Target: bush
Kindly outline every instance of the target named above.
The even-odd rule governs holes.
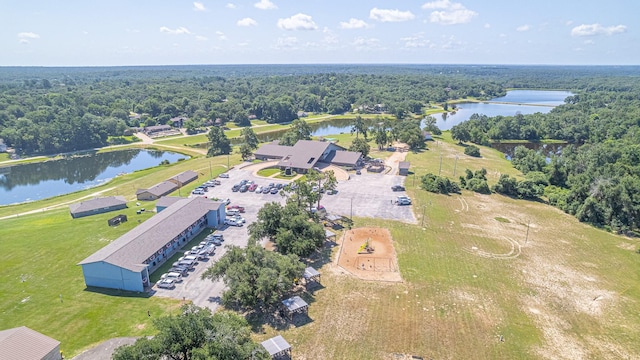
[[[458,184],[454,182],[452,182],[447,178],[434,175],[434,174],[429,173],[422,176],[421,181],[421,186],[424,190],[435,193],[447,194],[452,193],[460,193],[460,188]]]
[[[480,150],[477,146],[473,145],[469,145],[465,147],[464,152],[467,155],[475,157],[481,157]]]

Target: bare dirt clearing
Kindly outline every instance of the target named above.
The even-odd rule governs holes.
[[[352,274],[363,280],[388,281],[397,282],[402,281],[398,267],[397,262],[396,254],[390,232],[386,229],[380,228],[359,228],[345,231],[341,239],[341,244],[340,251],[337,257],[337,264]]]

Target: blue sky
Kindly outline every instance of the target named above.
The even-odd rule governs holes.
[[[78,66],[208,64],[369,63],[486,64],[542,64],[611,65],[640,64],[640,39],[638,35],[640,1],[636,0],[534,0],[435,0],[431,1],[289,0],[201,0],[196,2],[176,0],[99,0],[86,1],[0,0],[0,66]]]

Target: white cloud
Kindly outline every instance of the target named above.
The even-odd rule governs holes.
[[[331,45],[339,43],[338,38],[328,27],[324,27],[322,31],[325,35],[322,41],[322,43],[326,44],[327,45]]]
[[[527,24],[520,26],[516,28],[516,31],[520,32],[524,32],[530,30],[530,26]]]
[[[279,38],[278,38],[275,45],[274,44],[274,48],[279,49],[292,49],[297,47],[298,43],[298,39],[295,37],[281,37]]]
[[[626,32],[627,28],[625,25],[610,26],[608,27],[603,26],[600,24],[597,23],[593,24],[584,24],[574,27],[571,31],[571,36],[586,36],[605,35],[610,36],[612,35]]]
[[[429,21],[433,23],[439,23],[445,25],[450,25],[466,23],[470,22],[472,18],[478,15],[478,13],[472,10],[468,9],[460,3],[455,3],[448,0],[438,0],[426,3],[422,5],[422,9],[429,10],[438,9],[441,11],[432,11],[429,17]]]
[[[368,51],[373,50],[381,50],[385,48],[380,44],[380,40],[376,38],[356,37],[351,44],[355,49],[360,50]]]
[[[253,26],[257,26],[259,24],[253,19],[248,17],[237,21],[237,26],[249,27]]]
[[[501,33],[500,35],[499,33],[499,37],[503,38],[507,37],[507,35],[503,33]]]
[[[401,41],[404,42],[404,47],[407,48],[420,48],[427,47],[427,46],[431,47],[434,46],[430,44],[430,40],[424,38],[423,34],[420,33],[415,35],[407,37],[400,38]]]
[[[187,28],[183,27],[179,27],[175,29],[171,29],[167,27],[163,26],[164,27],[160,27],[160,32],[177,35],[180,35],[185,34],[190,35],[191,33]]]
[[[277,7],[274,3],[269,0],[260,0],[259,2],[254,4],[255,7],[262,10],[268,10],[277,9]]]
[[[415,15],[409,11],[401,11],[397,9],[382,9],[374,8],[370,10],[370,14],[369,16],[371,19],[383,22],[399,22],[411,20],[415,19]]]
[[[208,39],[207,37],[199,35],[198,34],[195,38],[200,41],[207,41]]]
[[[22,33],[18,33],[17,36],[20,39],[36,39],[40,38],[40,35],[32,32],[20,32]]]
[[[359,19],[351,18],[350,18],[348,22],[340,22],[340,28],[345,29],[360,29],[367,28],[370,26],[364,21]]]
[[[194,10],[197,11],[208,11],[204,5],[203,3],[199,2],[193,2]]]
[[[318,28],[310,15],[299,13],[289,18],[279,19],[277,22],[277,26],[282,29],[287,30],[315,30]]]
[[[592,45],[596,43],[593,40],[589,39],[587,41],[586,39],[583,43],[586,45]]]
[[[236,7],[236,5],[232,3],[227,3],[225,7],[231,9],[235,9]]]
[[[567,20],[569,21],[566,21],[565,25],[568,26],[572,25],[573,23],[573,21],[571,20]]]
[[[484,26],[485,29],[487,29],[491,28],[491,24],[487,23],[485,23]]]
[[[218,37],[218,39],[223,40],[227,40],[227,36],[222,32],[221,31],[217,31],[215,32]]]

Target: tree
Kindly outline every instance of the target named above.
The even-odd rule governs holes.
[[[269,251],[258,245],[250,245],[245,248],[233,246],[229,247],[227,252],[212,266],[202,274],[202,278],[214,281],[222,279],[227,288],[222,297],[222,303],[226,306],[236,306],[246,310],[258,308],[264,310],[269,309],[278,304],[282,297],[293,289],[295,279],[301,278],[304,272],[304,264],[299,261],[296,255],[284,255],[277,252]]]
[[[209,146],[207,156],[215,156],[225,154],[229,154],[231,151],[231,147],[230,142],[226,135],[221,127],[214,126],[210,130],[208,134]]]
[[[241,132],[241,136],[243,139],[245,144],[246,144],[253,150],[257,149],[259,142],[259,141],[256,134],[252,128],[250,127],[244,127]]]
[[[357,138],[355,139],[354,139],[351,145],[348,150],[351,151],[356,152],[360,152],[364,158],[365,157],[369,155],[370,150],[370,146],[366,140],[364,139]]]
[[[464,123],[462,124],[456,125],[451,128],[451,135],[453,139],[458,141],[460,143],[470,141],[470,134]]]
[[[291,128],[282,136],[280,143],[281,145],[290,146],[295,145],[296,142],[300,140],[310,140],[312,131],[311,128],[306,121],[299,119],[292,121]]]
[[[481,157],[480,150],[477,146],[473,145],[469,145],[465,147],[464,152],[467,155],[475,157]]]
[[[251,158],[252,154],[253,155],[251,147],[248,144],[244,143],[240,146],[240,153],[243,160],[244,161],[245,161]]]
[[[374,140],[377,146],[378,146],[378,150],[382,150],[387,144],[389,142],[389,138],[387,130],[384,124],[378,124],[375,129],[374,134]]]
[[[362,133],[365,140],[367,139],[367,127],[363,119],[360,115],[357,115],[354,120],[351,130],[351,135],[355,132],[356,136],[356,139],[358,139],[360,133]]]
[[[425,124],[425,126],[424,130],[429,132],[435,135],[440,135],[443,133],[437,125],[436,126],[437,120],[435,117],[431,116],[426,116],[423,120]]]
[[[251,339],[251,332],[248,322],[241,316],[228,311],[222,311],[212,314],[210,310],[192,305],[184,305],[179,315],[172,315],[160,317],[153,320],[153,324],[159,332],[152,338],[141,337],[132,345],[121,346],[115,350],[112,359],[117,360],[131,360],[158,359],[162,358],[179,360],[200,359],[214,359],[218,360],[229,359],[270,359],[269,355],[263,347]]]

